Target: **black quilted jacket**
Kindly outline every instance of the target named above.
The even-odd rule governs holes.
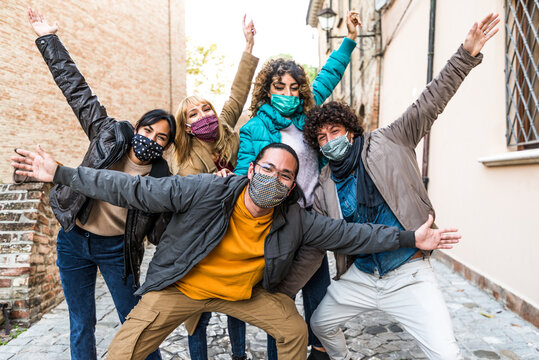
[[[75,64],[59,38],[55,35],[45,35],[37,39],[36,43],[53,77],[78,119],[82,128],[88,136],[90,143],[81,165],[92,168],[101,169],[107,169],[124,156],[131,146],[131,139],[134,135],[134,127],[127,121],[118,121],[108,116],[105,107],[101,105]],[[133,274],[135,286],[139,287],[140,266],[144,252],[144,239],[147,235],[149,242],[157,244],[159,240],[158,234],[162,234],[171,214],[154,214],[136,210],[129,210],[127,215],[124,242],[124,280],[129,274]],[[50,202],[53,212],[65,231],[73,230],[77,217],[83,225],[88,219],[93,204],[93,200],[63,185],[56,185],[50,192]],[[170,176],[170,172],[166,161],[161,158],[152,164],[152,168],[149,176],[156,177]]]

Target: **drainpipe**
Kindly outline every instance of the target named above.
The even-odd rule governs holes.
[[[7,309],[9,306],[9,304],[7,303],[1,303],[0,306],[1,306],[1,310],[2,316],[4,320],[5,330],[5,332],[4,332],[6,336],[10,335],[12,327],[11,327],[9,319],[9,313]]]
[[[433,68],[434,50],[435,28],[436,0],[431,0],[430,7],[429,33],[428,52],[427,82],[427,84],[431,82],[433,77]],[[430,132],[425,135],[424,139],[424,143],[422,163],[422,177],[423,183],[426,189],[428,189],[429,176],[428,178],[429,161],[430,133]]]
[[[350,101],[350,107],[353,107],[353,71],[352,60],[352,56],[351,54],[350,63],[348,67],[349,69],[349,83]],[[352,2],[353,1],[349,0],[348,5],[349,12],[352,8]],[[359,41],[362,41],[362,38],[359,38]],[[362,45],[361,43],[360,47]]]

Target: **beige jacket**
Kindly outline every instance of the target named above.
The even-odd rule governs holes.
[[[434,210],[422,181],[416,157],[415,149],[420,140],[429,132],[431,127],[470,71],[482,61],[482,53],[474,58],[461,46],[436,77],[426,88],[419,97],[401,116],[388,126],[364,135],[364,143],[361,155],[366,170],[383,197],[405,230],[415,230],[427,220],[429,214],[435,215]],[[290,275],[294,282],[285,279],[281,286],[285,293],[297,292],[317,270],[325,252],[311,248],[302,249],[292,267]],[[330,166],[326,165],[319,176],[319,185],[315,190],[313,209],[323,215],[336,219],[342,219],[335,183],[331,178]],[[337,266],[337,278],[345,272],[351,264],[351,258],[341,254],[336,254]]]
[[[227,127],[232,135],[230,139],[234,144],[235,151],[231,162],[235,167],[237,153],[239,146],[239,134],[234,128],[242,112],[249,93],[252,81],[259,59],[248,52],[244,52],[231,88],[231,93],[220,114],[219,119],[224,127]],[[192,175],[200,173],[212,173],[217,171],[216,167],[210,153],[204,146],[201,141],[195,137],[193,140],[193,147],[189,159],[179,167],[174,167],[174,173],[183,176]]]

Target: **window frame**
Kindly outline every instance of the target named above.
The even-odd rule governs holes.
[[[506,30],[505,39],[506,111],[507,130],[506,135],[507,146],[516,146],[517,150],[539,148],[539,0],[505,0],[505,26]]]

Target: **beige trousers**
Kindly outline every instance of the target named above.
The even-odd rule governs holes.
[[[218,312],[230,315],[260,328],[276,339],[279,360],[290,360],[306,359],[308,335],[306,323],[297,311],[294,301],[283,293],[270,293],[260,287],[254,287],[251,299],[239,301],[228,301],[220,299],[196,300],[190,299],[172,285],[163,290],[150,292],[144,295],[136,306],[131,311],[110,345],[108,351],[107,359],[114,360],[143,359],[157,348],[171,332],[188,318],[203,312]]]

